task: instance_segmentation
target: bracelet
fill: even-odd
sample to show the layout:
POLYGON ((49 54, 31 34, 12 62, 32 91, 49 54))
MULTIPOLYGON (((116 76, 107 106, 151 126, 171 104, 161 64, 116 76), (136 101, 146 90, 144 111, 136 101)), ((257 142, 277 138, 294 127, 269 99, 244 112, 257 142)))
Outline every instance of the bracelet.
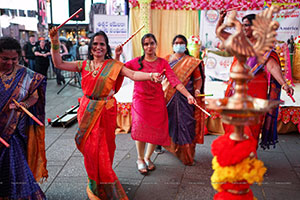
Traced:
POLYGON ((200 94, 200 90, 199 89, 195 89, 195 93, 197 90, 200 94))
POLYGON ((285 82, 281 87, 282 89, 286 86, 287 86, 289 85, 285 82))
POLYGON ((154 81, 152 74, 153 75, 152 71, 150 74, 150 80, 153 81, 154 81))
POLYGON ((25 108, 29 108, 29 105, 25 102, 22 103, 25 105, 25 108))
POLYGON ((55 44, 51 43, 51 47, 53 50, 54 51, 58 51, 59 49, 59 43, 55 44))

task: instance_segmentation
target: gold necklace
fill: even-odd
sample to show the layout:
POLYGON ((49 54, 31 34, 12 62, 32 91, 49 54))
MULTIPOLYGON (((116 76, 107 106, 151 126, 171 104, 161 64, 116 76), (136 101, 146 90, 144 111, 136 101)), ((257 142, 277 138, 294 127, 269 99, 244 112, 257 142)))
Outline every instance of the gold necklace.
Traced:
POLYGON ((104 62, 102 62, 98 65, 100 66, 96 68, 96 66, 92 60, 91 67, 92 76, 95 78, 96 77, 99 71, 102 67, 104 62))
POLYGON ((5 90, 6 90, 11 87, 12 83, 13 83, 16 76, 16 71, 14 66, 13 69, 11 72, 7 71, 2 74, 1 76, 1 80, 5 88, 5 90))

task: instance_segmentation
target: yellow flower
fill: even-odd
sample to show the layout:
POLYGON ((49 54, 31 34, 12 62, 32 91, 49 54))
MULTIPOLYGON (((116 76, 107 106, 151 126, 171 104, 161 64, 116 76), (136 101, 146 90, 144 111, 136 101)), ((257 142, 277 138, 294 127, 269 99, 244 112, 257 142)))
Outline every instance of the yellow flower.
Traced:
POLYGON ((221 185, 228 182, 232 183, 245 180, 246 181, 250 184, 252 184, 256 182, 260 184, 263 180, 263 175, 265 174, 266 170, 264 166, 263 162, 255 158, 249 158, 251 157, 246 158, 239 163, 238 164, 229 166, 221 167, 217 161, 216 157, 214 157, 212 161, 212 167, 215 171, 211 177, 211 183, 214 189, 218 191, 222 191, 221 185))

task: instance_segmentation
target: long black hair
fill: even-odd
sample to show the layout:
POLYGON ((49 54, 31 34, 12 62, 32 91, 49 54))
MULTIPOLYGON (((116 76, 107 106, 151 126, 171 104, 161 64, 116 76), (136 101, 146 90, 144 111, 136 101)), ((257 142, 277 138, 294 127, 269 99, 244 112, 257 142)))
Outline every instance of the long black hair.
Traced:
MULTIPOLYGON (((146 38, 152 38, 157 45, 157 41, 154 35, 150 33, 148 33, 144 35, 141 40, 141 44, 144 51, 144 42, 146 38)), ((139 68, 138 69, 138 70, 142 70, 143 69, 143 65, 142 62, 145 56, 145 51, 142 56, 139 58, 138 63, 139 63, 141 67, 139 68)))
POLYGON ((187 47, 188 42, 185 36, 180 34, 178 36, 177 34, 174 38, 172 42, 172 46, 173 46, 177 38, 182 39, 184 42, 186 46, 186 51, 184 52, 186 55, 190 55, 188 50, 187 47))
POLYGON ((21 49, 21 47, 19 41, 11 37, 1 37, 0 40, 0 52, 3 52, 5 50, 15 50, 17 53, 20 59, 22 54, 21 49))
POLYGON ((242 18, 242 22, 243 21, 246 19, 248 19, 249 22, 252 27, 253 23, 254 18, 255 20, 256 15, 254 14, 249 14, 245 16, 242 18))
POLYGON ((91 51, 94 40, 95 37, 101 35, 99 36, 103 36, 106 44, 107 53, 105 55, 104 59, 112 59, 112 54, 107 35, 103 31, 99 31, 93 35, 88 46, 88 58, 89 60, 93 60, 94 58, 92 54, 91 55, 91 51))

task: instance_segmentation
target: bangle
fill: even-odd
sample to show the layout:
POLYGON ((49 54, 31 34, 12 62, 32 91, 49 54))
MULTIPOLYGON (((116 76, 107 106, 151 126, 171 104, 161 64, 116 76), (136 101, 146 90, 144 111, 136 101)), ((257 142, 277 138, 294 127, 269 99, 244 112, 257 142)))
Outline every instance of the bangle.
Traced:
POLYGON ((282 89, 286 86, 287 86, 289 85, 285 82, 281 87, 282 89))
POLYGON ((153 73, 152 72, 148 75, 150 75, 150 80, 153 81, 154 81, 153 76, 152 78, 153 73))
POLYGON ((195 93, 197 90, 200 94, 200 90, 199 89, 195 89, 195 93))
POLYGON ((54 51, 59 51, 59 43, 55 44, 51 43, 51 47, 53 50, 54 51))
POLYGON ((26 109, 29 108, 29 105, 25 102, 22 103, 24 104, 26 109))

